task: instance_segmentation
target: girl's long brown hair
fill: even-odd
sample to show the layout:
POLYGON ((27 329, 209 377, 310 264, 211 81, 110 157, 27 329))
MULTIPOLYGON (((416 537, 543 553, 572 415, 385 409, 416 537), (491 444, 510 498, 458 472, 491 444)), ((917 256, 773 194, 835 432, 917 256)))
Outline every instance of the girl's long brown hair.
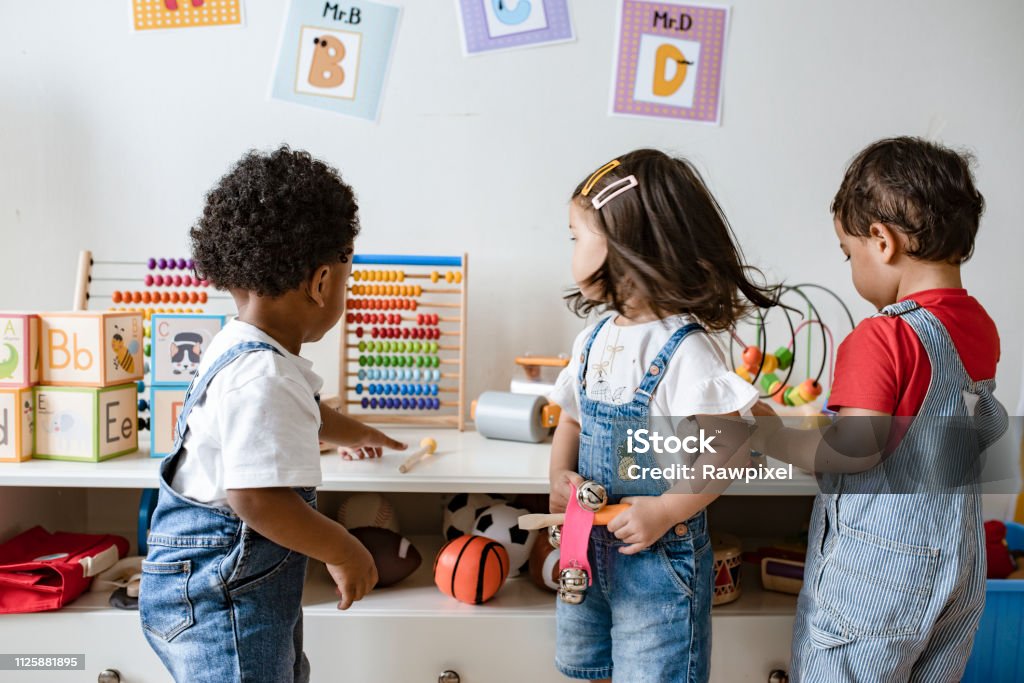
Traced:
POLYGON ((598 180, 586 196, 581 195, 587 179, 578 184, 571 199, 592 215, 595 224, 607 238, 608 256, 587 284, 597 286, 601 294, 597 299, 587 299, 577 287, 565 297, 571 310, 582 317, 595 308, 608 307, 629 316, 627 301, 632 298, 645 302, 658 317, 683 313, 691 315, 712 331, 729 330, 755 306, 765 308, 778 305, 779 287, 757 283, 751 276, 763 282, 762 271, 743 263, 741 253, 724 213, 695 168, 686 159, 674 158, 654 149, 640 149, 618 157, 619 165, 598 180), (590 201, 609 185, 630 175, 635 177, 639 186, 616 197, 597 210, 590 201))

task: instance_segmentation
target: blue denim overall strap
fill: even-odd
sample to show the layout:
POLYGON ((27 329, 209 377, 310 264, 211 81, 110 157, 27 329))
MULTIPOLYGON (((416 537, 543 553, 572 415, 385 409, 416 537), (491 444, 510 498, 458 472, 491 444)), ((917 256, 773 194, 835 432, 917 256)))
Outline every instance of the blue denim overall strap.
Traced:
POLYGON ((980 498, 974 477, 979 450, 1006 430, 1006 412, 993 396, 994 381, 971 379, 946 329, 934 315, 910 299, 887 307, 878 314, 903 319, 916 334, 927 354, 931 368, 930 386, 918 414, 886 462, 864 473, 822 478, 826 492, 818 495, 812 517, 804 587, 799 600, 793 647, 793 682, 827 680, 953 682, 961 679, 984 602, 985 561, 980 498))
MULTIPOLYGON (((302 651, 302 623, 301 598, 306 568, 306 558, 261 536, 239 518, 231 509, 190 500, 173 489, 171 484, 187 431, 189 414, 202 399, 215 376, 238 357, 254 351, 282 353, 272 345, 261 342, 245 342, 230 348, 189 386, 176 428, 176 442, 171 454, 161 462, 159 497, 149 535, 149 548, 140 589, 140 616, 147 641, 177 681, 221 683, 235 682, 290 681, 301 683, 308 681, 309 665, 302 651)), ((316 507, 316 490, 295 489, 310 506, 316 507)))
MULTIPOLYGON (((583 602, 576 606, 557 601, 556 667, 570 678, 699 683, 707 682, 710 653, 710 613, 713 590, 713 559, 706 523, 706 514, 703 510, 681 524, 677 524, 647 549, 630 556, 618 552, 625 545, 602 525, 592 528, 588 557, 594 579, 583 602)), ((590 351, 600 330, 609 321, 607 317, 599 322, 583 346, 578 377, 581 428, 578 471, 583 477, 601 482, 608 490, 610 504, 627 495, 655 495, 665 491, 651 482, 633 482, 619 476, 624 459, 619 443, 628 428, 647 428, 650 402, 673 355, 687 335, 703 330, 698 324, 687 324, 674 332, 647 369, 629 402, 615 405, 587 397, 586 375, 590 351)), ((638 454, 634 462, 642 467, 655 465, 653 458, 638 454)))

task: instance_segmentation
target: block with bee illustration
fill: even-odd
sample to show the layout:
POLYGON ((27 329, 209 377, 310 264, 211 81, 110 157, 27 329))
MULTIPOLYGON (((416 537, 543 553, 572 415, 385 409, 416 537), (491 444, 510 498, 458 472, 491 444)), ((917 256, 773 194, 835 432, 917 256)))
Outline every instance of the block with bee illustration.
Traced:
POLYGON ((186 314, 157 314, 150 318, 152 385, 188 385, 195 375, 202 357, 213 338, 223 328, 226 317, 218 315, 186 314))
POLYGON ((32 452, 35 416, 33 391, 30 387, 22 388, 0 388, 0 462, 21 461, 31 459, 32 452))
POLYGON ((0 312, 0 387, 26 387, 38 383, 40 366, 39 345, 39 319, 37 315, 29 313, 0 312))
POLYGON ((102 387, 122 384, 142 379, 145 370, 142 346, 143 342, 143 316, 141 312, 112 311, 100 312, 82 312, 40 313, 41 361, 41 384, 48 385, 102 387))

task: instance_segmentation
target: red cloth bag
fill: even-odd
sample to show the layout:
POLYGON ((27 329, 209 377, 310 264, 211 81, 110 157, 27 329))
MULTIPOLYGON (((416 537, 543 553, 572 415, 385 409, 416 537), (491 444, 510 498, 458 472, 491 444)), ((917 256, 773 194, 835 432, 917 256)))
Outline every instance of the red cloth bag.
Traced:
POLYGON ((0 545, 0 613, 24 613, 59 609, 81 595, 90 585, 92 577, 110 567, 128 552, 129 544, 125 538, 114 535, 97 535, 61 532, 50 533, 38 525, 0 545))

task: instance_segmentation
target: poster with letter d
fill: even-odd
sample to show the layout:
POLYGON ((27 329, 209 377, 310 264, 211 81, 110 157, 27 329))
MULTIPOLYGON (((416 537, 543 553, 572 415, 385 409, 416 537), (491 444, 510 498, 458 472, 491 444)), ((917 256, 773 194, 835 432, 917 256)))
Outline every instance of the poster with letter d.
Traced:
POLYGON ((377 120, 400 16, 400 8, 376 2, 331 2, 323 0, 291 0, 282 36, 271 94, 273 98, 320 108, 350 116, 372 120, 377 120))
POLYGON ((611 113, 615 115, 651 117, 682 120, 718 125, 721 115, 723 65, 729 17, 729 7, 699 3, 655 2, 643 0, 620 0, 611 107, 611 113))

